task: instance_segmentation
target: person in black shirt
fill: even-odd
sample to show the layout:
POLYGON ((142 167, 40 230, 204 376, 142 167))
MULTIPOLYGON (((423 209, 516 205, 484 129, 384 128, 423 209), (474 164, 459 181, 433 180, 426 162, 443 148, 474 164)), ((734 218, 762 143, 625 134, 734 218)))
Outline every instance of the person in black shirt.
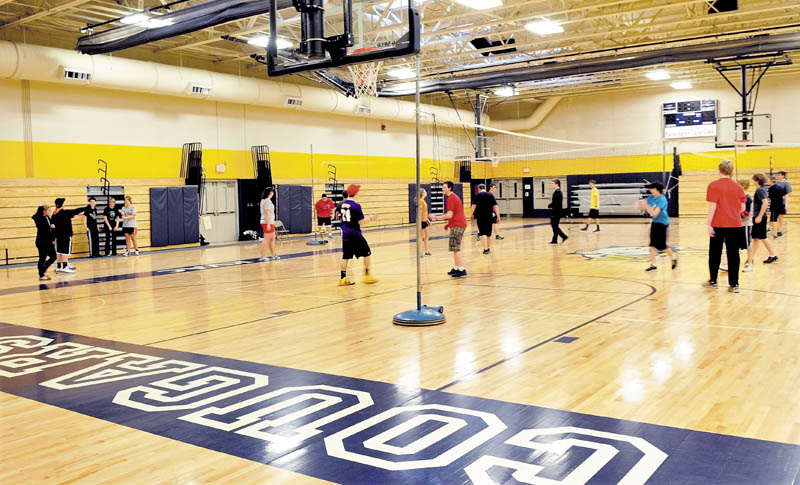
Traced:
POLYGON ((490 254, 491 239, 494 219, 495 215, 499 222, 499 208, 494 195, 486 191, 486 186, 483 184, 478 184, 479 192, 472 198, 471 218, 477 221, 478 231, 478 235, 482 241, 484 249, 483 254, 490 254))
POLYGON ((116 238, 116 231, 118 231, 121 218, 119 210, 115 207, 116 203, 115 199, 109 196, 108 205, 103 212, 103 224, 105 235, 105 256, 113 255, 117 255, 116 238))
POLYGON ((551 226, 553 233, 553 237, 550 244, 558 244, 558 236, 562 237, 562 242, 567 240, 568 236, 559 228, 560 219, 564 216, 563 203, 563 195, 560 188, 561 186, 560 180, 556 179, 552 183, 553 194, 551 202, 548 207, 551 209, 551 226))
POLYGON ((90 258, 100 257, 99 238, 99 230, 97 220, 97 216, 96 201, 95 197, 90 197, 88 201, 88 206, 84 214, 84 229, 87 233, 87 238, 89 245, 89 254, 90 258))
POLYGON ((37 229, 37 233, 35 243, 39 254, 38 267, 39 277, 40 281, 46 281, 52 279, 45 274, 47 270, 56 260, 56 253, 54 245, 54 239, 53 226, 50 219, 52 215, 52 207, 48 205, 42 205, 37 208, 36 212, 32 217, 37 229))
POLYGON ((72 223, 72 218, 86 211, 88 206, 75 209, 65 209, 63 206, 66 198, 56 198, 55 203, 56 208, 51 220, 54 225, 57 258, 56 265, 56 272, 74 273, 76 268, 69 264, 69 257, 71 252, 73 232, 72 223))
POLYGON ((758 173, 751 178, 757 183, 757 188, 753 198, 753 208, 752 212, 753 222, 752 232, 751 232, 753 243, 752 253, 754 257, 762 241, 769 253, 769 257, 762 263, 769 264, 776 262, 778 258, 775 254, 773 246, 767 238, 767 202, 769 198, 768 191, 765 186, 767 182, 767 178, 764 174, 758 173))

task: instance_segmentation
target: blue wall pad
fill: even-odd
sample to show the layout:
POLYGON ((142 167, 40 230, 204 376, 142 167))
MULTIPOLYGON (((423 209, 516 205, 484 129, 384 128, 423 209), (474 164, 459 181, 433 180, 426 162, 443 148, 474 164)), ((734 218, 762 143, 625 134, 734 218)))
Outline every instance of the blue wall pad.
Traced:
POLYGON ((183 224, 184 220, 183 215, 184 211, 183 202, 183 187, 167 187, 167 216, 169 223, 169 236, 168 240, 170 245, 183 244, 185 236, 183 224))
POLYGON ((515 477, 531 483, 547 479, 566 483, 687 484, 793 484, 800 478, 800 446, 634 422, 442 392, 396 386, 392 384, 104 340, 22 326, 0 323, 0 391, 176 440, 318 478, 341 483, 402 484, 508 483, 515 477))
POLYGON ((167 189, 162 187, 152 187, 150 191, 151 244, 154 247, 162 247, 169 245, 169 229, 167 201, 167 189))
POLYGON ((185 186, 183 189, 183 216, 184 244, 189 243, 195 243, 199 242, 199 195, 197 186, 185 186))

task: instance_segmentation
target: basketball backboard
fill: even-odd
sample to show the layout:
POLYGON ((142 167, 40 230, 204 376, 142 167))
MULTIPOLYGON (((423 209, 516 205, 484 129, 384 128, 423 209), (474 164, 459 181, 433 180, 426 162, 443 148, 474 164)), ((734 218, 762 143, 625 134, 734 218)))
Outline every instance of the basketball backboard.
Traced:
POLYGON ((406 0, 379 2, 364 0, 294 0, 291 7, 278 9, 278 0, 270 0, 270 40, 267 46, 268 75, 275 76, 342 66, 391 58, 410 56, 420 52, 420 24, 419 15, 406 0))
POLYGON ((772 123, 770 114, 737 113, 733 116, 721 117, 717 119, 717 133, 715 141, 717 148, 731 148, 735 146, 737 142, 746 141, 748 146, 761 146, 773 144, 772 123))

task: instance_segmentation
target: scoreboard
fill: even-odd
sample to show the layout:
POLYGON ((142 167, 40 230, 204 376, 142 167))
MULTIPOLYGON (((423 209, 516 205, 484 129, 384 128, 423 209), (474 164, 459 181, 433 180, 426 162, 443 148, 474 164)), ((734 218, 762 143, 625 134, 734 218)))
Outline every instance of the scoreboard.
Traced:
POLYGON ((716 136, 717 100, 697 100, 665 103, 661 106, 664 125, 664 137, 668 139, 695 137, 711 137, 716 136))

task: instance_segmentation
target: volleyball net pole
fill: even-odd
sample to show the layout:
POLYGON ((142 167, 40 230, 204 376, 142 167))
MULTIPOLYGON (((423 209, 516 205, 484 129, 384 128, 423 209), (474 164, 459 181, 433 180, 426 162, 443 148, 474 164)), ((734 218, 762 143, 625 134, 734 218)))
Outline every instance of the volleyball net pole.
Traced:
POLYGON ((422 256, 421 245, 421 230, 422 216, 420 212, 421 168, 421 149, 420 116, 421 112, 420 93, 420 59, 418 54, 415 60, 416 73, 415 86, 415 128, 416 132, 415 143, 416 147, 415 164, 416 178, 415 182, 416 218, 415 230, 416 234, 416 309, 406 311, 396 314, 393 319, 393 324, 404 326, 431 326, 445 323, 445 317, 443 313, 443 307, 431 307, 422 305, 422 279, 421 260, 422 256))

